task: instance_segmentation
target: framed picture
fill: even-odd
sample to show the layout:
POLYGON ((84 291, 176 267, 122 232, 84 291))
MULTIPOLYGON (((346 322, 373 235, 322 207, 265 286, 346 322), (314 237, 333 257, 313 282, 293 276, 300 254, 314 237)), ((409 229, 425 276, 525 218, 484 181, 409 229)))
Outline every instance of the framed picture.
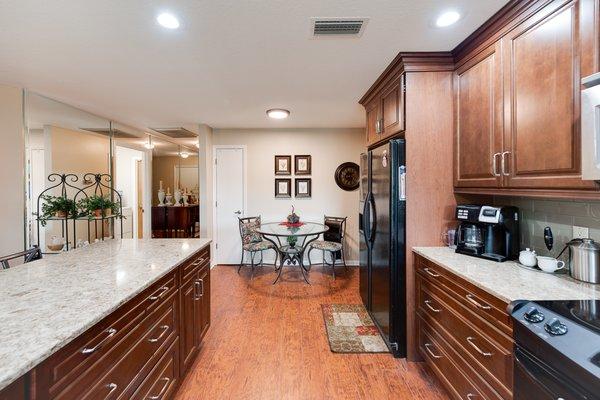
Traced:
POLYGON ((312 186, 311 178, 299 178, 295 179, 295 197, 300 198, 310 198, 312 195, 312 190, 311 186, 312 186))
POLYGON ((298 175, 311 175, 311 156, 309 155, 297 155, 294 157, 295 165, 295 174, 298 175))
POLYGON ((291 196, 291 179, 289 178, 278 178, 280 179, 275 179, 275 197, 278 198, 290 198, 291 196))
POLYGON ((276 155, 275 158, 275 175, 291 175, 291 156, 289 155, 276 155))

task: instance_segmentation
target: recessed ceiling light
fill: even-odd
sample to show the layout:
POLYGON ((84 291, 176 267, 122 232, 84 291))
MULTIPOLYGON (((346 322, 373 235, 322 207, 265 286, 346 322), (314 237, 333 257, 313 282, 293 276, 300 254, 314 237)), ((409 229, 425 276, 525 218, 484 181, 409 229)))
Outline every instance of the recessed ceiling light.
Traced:
POLYGON ((436 22, 436 26, 439 27, 446 27, 451 25, 455 23, 460 19, 460 15, 458 12, 454 11, 449 11, 442 14, 437 18, 436 22))
POLYGON ((290 111, 285 109, 268 109, 266 113, 270 118, 275 119, 283 119, 287 118, 290 114, 290 111))
POLYGON ((156 19, 159 24, 164 27, 170 29, 177 29, 180 25, 178 20, 173 14, 167 13, 161 13, 156 19))

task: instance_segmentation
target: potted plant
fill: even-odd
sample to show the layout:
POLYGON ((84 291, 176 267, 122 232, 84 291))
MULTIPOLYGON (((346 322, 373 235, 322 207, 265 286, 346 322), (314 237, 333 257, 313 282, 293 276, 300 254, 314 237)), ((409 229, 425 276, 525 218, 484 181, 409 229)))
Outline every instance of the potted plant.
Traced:
POLYGON ((78 207, 81 211, 82 215, 88 215, 89 219, 111 216, 120 216, 120 208, 119 203, 113 201, 106 197, 94 195, 81 199, 78 204, 78 207))
POLYGON ((48 220, 54 218, 68 218, 76 215, 76 205, 74 201, 65 197, 61 196, 43 195, 42 197, 43 203, 41 209, 41 215, 37 217, 43 226, 46 226, 48 220))

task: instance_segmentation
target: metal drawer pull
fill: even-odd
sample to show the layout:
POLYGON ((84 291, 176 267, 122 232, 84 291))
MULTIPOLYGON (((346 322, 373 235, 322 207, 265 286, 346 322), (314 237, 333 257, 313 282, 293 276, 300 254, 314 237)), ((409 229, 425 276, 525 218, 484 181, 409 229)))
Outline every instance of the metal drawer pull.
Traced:
POLYGON ((198 300, 204 295, 204 290, 203 279, 199 279, 194 282, 195 286, 196 295, 195 299, 198 300), (198 295, 198 289, 200 289, 200 293, 198 295))
POLYGON ((200 258, 191 264, 193 265, 191 266, 197 266, 204 262, 205 260, 204 258, 200 258))
POLYGON ((501 154, 501 169, 502 175, 507 176, 511 175, 506 170, 506 166, 505 155, 509 155, 510 153, 510 151, 506 151, 502 153, 501 154))
POLYGON ((439 355, 437 355, 430 349, 430 347, 434 347, 433 345, 429 343, 425 343, 424 345, 426 350, 434 359, 439 359, 443 357, 439 355))
POLYGON ((117 330, 113 328, 110 328, 105 332, 109 334, 106 337, 93 347, 90 348, 84 347, 81 352, 83 354, 90 354, 100 349, 105 342, 109 339, 116 334, 117 330))
POLYGON ((467 337, 467 342, 480 354, 485 357, 490 357, 494 354, 492 353, 483 351, 480 347, 475 344, 474 342, 476 338, 472 337, 467 337))
POLYGON ((491 308, 489 305, 483 304, 475 300, 475 296, 471 294, 468 294, 465 296, 467 300, 479 308, 485 310, 490 310, 491 308))
POLYGON ((167 378, 160 379, 165 381, 165 383, 158 395, 148 397, 149 400, 156 400, 162 398, 168 387, 170 382, 170 378, 166 377, 167 378))
POLYGON ((109 391, 105 399, 108 399, 111 395, 118 387, 118 385, 114 383, 111 383, 106 386, 109 388, 109 391))
POLYGON ((433 277, 439 277, 442 276, 434 272, 432 272, 430 268, 424 268, 424 271, 428 274, 433 277))
POLYGON ((497 167, 497 157, 500 156, 501 153, 494 153, 493 157, 492 166, 493 171, 493 175, 497 177, 501 176, 501 174, 497 172, 498 168, 497 167))
POLYGON ((434 308, 431 304, 433 302, 430 300, 425 300, 424 302, 427 307, 432 311, 436 313, 438 313, 442 311, 439 309, 434 308))
POLYGON ((160 294, 156 295, 151 295, 149 298, 149 300, 153 301, 158 299, 162 297, 169 289, 169 287, 165 286, 160 288, 160 294))
POLYGON ((169 325, 163 325, 159 327, 164 331, 157 337, 155 338, 148 339, 149 342, 153 343, 157 342, 165 335, 169 328, 169 325))

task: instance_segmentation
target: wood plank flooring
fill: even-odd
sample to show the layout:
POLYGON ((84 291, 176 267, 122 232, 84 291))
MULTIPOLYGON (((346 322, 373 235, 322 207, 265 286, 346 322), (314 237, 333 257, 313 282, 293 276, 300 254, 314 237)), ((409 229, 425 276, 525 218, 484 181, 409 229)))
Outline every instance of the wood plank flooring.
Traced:
POLYGON ((358 289, 358 268, 352 267, 345 273, 341 267, 334 282, 329 271, 315 266, 310 273, 311 285, 305 284, 297 268, 285 267, 282 278, 275 286, 271 284, 276 275, 271 267, 262 267, 251 281, 249 268, 243 269, 239 276, 234 266, 217 266, 212 271, 212 323, 196 361, 183 382, 175 398, 179 400, 220 399, 276 400, 285 399, 447 399, 445 392, 421 363, 409 363, 402 359, 395 359, 389 354, 335 354, 330 351, 320 305, 331 303, 360 304, 358 289))

